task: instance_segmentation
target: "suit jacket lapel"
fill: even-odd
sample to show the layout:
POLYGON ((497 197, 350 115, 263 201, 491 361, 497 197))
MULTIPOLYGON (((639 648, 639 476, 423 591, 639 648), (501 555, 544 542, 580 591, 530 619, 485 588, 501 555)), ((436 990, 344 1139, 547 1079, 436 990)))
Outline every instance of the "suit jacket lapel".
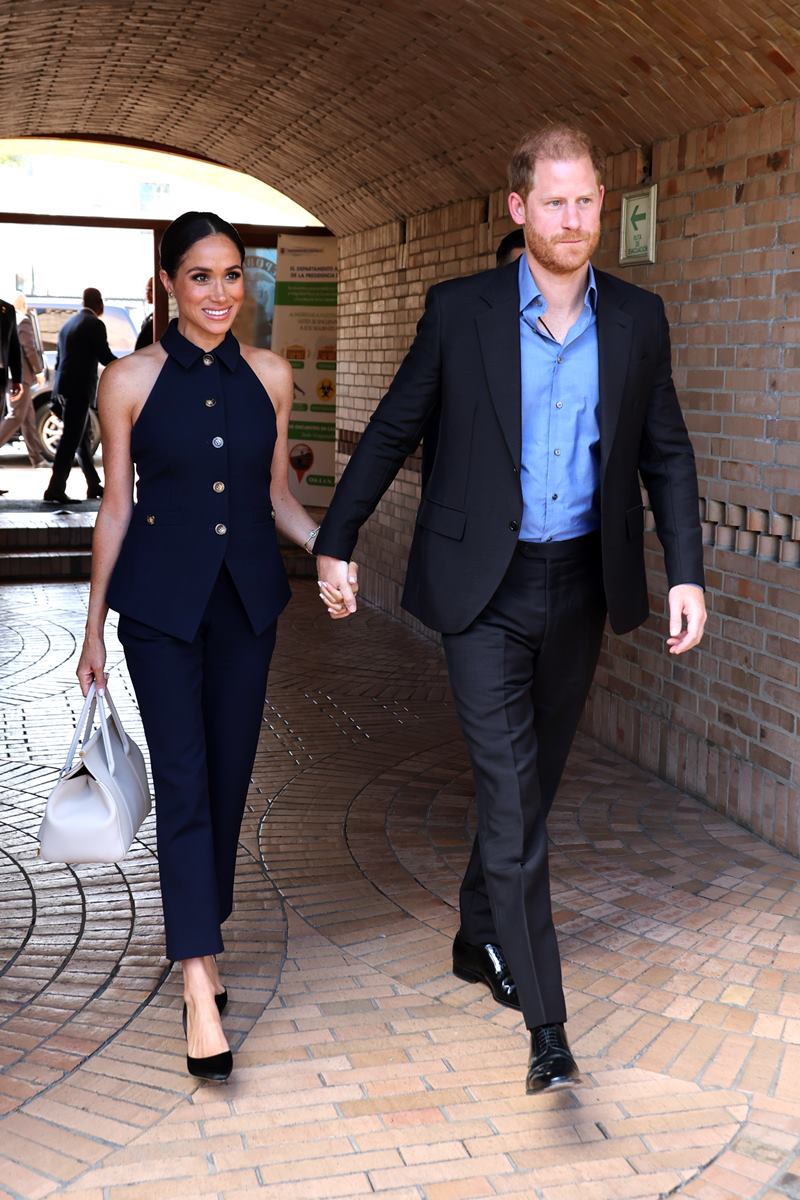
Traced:
POLYGON ((479 341, 491 398, 514 464, 519 470, 521 457, 521 383, 518 274, 516 263, 488 274, 483 296, 486 307, 476 318, 479 341))
POLYGON ((618 423, 628 369, 633 325, 632 318, 617 305, 609 286, 609 277, 602 272, 595 271, 598 291, 597 304, 598 365, 599 371, 599 412, 601 455, 601 473, 604 474, 618 423))

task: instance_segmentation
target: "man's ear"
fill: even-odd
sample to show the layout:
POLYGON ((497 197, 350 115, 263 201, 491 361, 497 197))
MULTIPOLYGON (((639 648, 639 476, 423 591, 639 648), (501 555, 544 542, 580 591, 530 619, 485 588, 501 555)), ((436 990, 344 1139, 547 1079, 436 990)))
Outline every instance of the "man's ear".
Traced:
POLYGON ((523 226, 526 220, 525 202, 520 194, 513 192, 508 195, 508 210, 513 221, 517 224, 523 226))

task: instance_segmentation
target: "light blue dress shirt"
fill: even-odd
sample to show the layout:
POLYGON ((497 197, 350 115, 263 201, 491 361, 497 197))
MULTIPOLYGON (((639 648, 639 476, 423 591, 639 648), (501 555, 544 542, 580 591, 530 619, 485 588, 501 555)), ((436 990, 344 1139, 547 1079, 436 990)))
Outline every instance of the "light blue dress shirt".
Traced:
POLYGON ((538 542, 570 539, 590 532, 599 526, 600 441, 598 414, 599 394, 596 309, 597 289, 591 264, 583 309, 561 344, 548 335, 537 319, 547 314, 547 303, 536 284, 524 253, 519 260, 522 424, 521 480, 524 509, 519 539, 538 542))

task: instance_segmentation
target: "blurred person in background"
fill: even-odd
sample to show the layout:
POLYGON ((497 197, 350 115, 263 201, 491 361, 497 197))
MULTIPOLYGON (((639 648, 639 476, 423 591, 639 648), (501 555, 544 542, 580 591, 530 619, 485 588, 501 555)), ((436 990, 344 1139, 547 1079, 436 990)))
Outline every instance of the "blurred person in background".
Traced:
POLYGON ((525 242, 524 231, 522 227, 517 227, 501 239, 496 249, 496 267, 502 267, 518 260, 525 251, 525 242))
POLYGON ((96 394, 99 364, 110 364, 116 358, 108 344, 106 328, 101 318, 104 308, 103 298, 98 289, 90 287, 83 291, 83 307, 63 325, 58 337, 58 352, 54 390, 63 401, 63 432, 55 457, 51 478, 44 496, 45 502, 62 504, 74 502, 66 495, 66 485, 76 452, 87 483, 87 499, 102 499, 103 488, 93 462, 88 412, 96 394))
MULTIPOLYGON (((9 378, 11 379, 11 386, 9 390, 9 398, 13 403, 20 394, 22 389, 21 376, 21 353, 14 310, 12 305, 0 299, 0 407, 5 411, 5 399, 9 378)), ((6 494, 6 489, 0 489, 0 495, 6 494)))
MULTIPOLYGON (((137 351, 145 347, 153 344, 153 327, 154 315, 152 310, 145 316, 135 343, 134 350, 137 351)), ((145 289, 145 300, 146 304, 152 306, 153 302, 153 279, 151 276, 147 281, 145 289)))
POLYGON ((0 421, 0 447, 7 442, 19 432, 22 434, 32 467, 44 467, 48 465, 41 440, 37 431, 31 389, 44 370, 44 359, 41 340, 35 313, 29 309, 24 295, 20 293, 15 297, 16 327, 21 357, 21 387, 9 397, 9 414, 0 421))

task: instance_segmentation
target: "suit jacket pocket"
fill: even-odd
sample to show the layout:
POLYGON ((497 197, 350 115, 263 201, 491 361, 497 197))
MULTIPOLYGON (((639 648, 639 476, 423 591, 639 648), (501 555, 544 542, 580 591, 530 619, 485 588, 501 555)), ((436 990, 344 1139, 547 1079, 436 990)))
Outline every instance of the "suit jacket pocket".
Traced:
POLYGON ((642 538, 644 529, 644 506, 641 503, 626 510, 626 523, 627 535, 629 540, 637 540, 642 538))
POLYGON ((462 511, 445 506, 426 498, 422 500, 418 513, 417 522, 421 527, 446 537, 458 540, 463 536, 466 518, 466 514, 462 511))

